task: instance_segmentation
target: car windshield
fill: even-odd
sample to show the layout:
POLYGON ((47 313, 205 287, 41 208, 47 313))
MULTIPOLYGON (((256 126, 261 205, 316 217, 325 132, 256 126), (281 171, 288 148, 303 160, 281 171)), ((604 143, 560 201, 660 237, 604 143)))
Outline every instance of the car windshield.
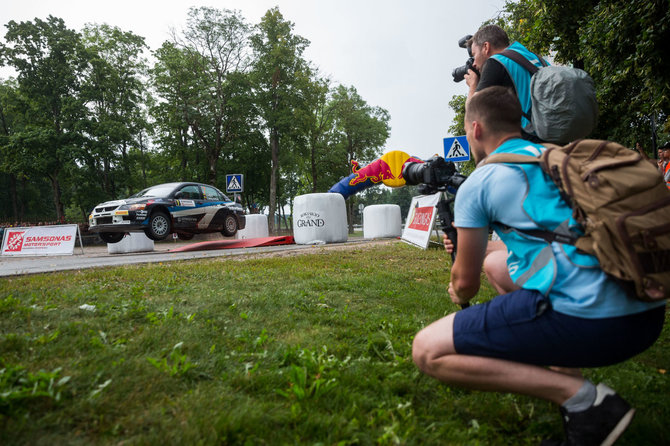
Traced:
POLYGON ((152 197, 167 197, 174 189, 174 185, 157 185, 159 186, 154 186, 141 191, 134 195, 129 198, 152 197))

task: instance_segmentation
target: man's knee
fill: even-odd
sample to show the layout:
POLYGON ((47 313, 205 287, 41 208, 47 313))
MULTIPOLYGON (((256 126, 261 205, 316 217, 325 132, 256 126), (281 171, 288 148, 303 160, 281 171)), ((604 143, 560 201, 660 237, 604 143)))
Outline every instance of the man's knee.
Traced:
POLYGON ((422 372, 427 373, 430 368, 429 365, 432 357, 429 340, 426 329, 420 331, 415 335, 412 346, 412 357, 415 364, 422 372))
POLYGON ((414 362, 421 371, 432 376, 436 368, 440 367, 440 359, 454 352, 452 336, 454 315, 452 314, 427 326, 417 333, 414 338, 412 348, 412 357, 414 362))
POLYGON ((518 288, 509 275, 506 262, 507 258, 507 251, 499 250, 490 252, 484 259, 483 269, 489 281, 499 294, 506 294, 513 291, 518 288))

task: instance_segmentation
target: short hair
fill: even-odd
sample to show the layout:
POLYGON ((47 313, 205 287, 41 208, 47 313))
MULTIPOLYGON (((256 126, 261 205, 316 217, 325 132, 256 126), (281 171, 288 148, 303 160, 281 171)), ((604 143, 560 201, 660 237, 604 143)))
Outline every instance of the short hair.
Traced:
POLYGON ((467 100, 466 106, 465 119, 467 122, 478 121, 482 123, 485 129, 492 133, 509 133, 521 131, 521 107, 518 98, 512 89, 500 86, 493 86, 482 89, 467 100))
POLYGON ((667 143, 660 147, 659 148, 658 150, 670 150, 670 142, 667 143))
POLYGON ((508 36, 504 29, 496 25, 485 25, 478 30, 469 41, 468 44, 470 46, 474 43, 481 47, 485 42, 489 42, 492 47, 496 49, 504 49, 510 45, 508 36))

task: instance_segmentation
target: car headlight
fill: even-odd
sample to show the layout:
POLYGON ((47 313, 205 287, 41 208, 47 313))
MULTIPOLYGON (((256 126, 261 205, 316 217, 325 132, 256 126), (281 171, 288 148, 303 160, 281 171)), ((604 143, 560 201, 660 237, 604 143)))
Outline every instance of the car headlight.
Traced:
POLYGON ((128 210, 133 211, 139 210, 143 210, 146 208, 146 204, 134 204, 129 206, 128 210))

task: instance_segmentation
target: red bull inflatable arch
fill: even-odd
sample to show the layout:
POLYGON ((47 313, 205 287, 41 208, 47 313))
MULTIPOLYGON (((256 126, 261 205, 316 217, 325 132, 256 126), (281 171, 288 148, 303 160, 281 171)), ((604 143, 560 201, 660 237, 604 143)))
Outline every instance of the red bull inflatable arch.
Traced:
POLYGON ((328 192, 335 193, 339 193, 346 199, 352 195, 375 185, 382 183, 387 186, 392 187, 401 187, 405 185, 405 181, 402 175, 402 171, 406 162, 424 162, 423 160, 409 155, 401 151, 391 151, 374 161, 364 167, 360 168, 359 163, 352 160, 352 174, 332 186, 328 192))

